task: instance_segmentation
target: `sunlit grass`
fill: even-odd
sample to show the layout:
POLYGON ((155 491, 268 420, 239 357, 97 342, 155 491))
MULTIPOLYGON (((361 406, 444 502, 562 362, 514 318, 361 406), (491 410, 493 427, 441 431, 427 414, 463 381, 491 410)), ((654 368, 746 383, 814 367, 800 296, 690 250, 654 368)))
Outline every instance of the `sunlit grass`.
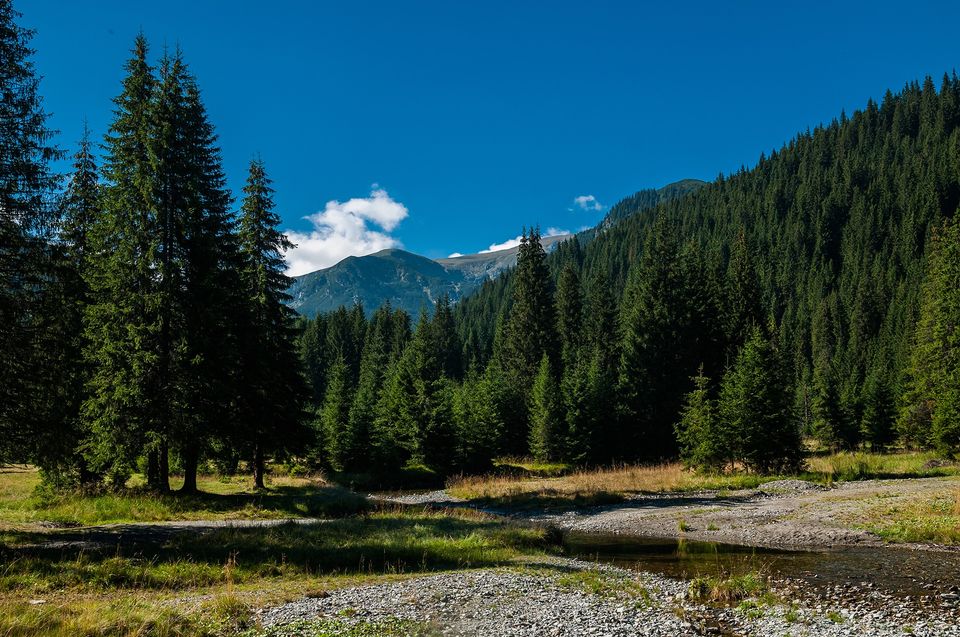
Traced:
MULTIPOLYGON (((163 496, 148 493, 136 487, 136 479, 131 481, 132 487, 120 493, 106 492, 98 494, 56 493, 37 488, 40 483, 39 473, 29 467, 0 470, 0 526, 28 528, 42 522, 57 525, 91 525, 115 523, 180 520, 251 519, 278 519, 294 517, 325 517, 352 514, 365 509, 368 505, 362 496, 315 478, 277 476, 270 479, 266 490, 254 490, 249 477, 233 477, 199 476, 198 481, 199 495, 172 494, 163 496)), ((176 490, 182 483, 182 479, 174 479, 171 486, 176 490)))
POLYGON ((624 465, 606 468, 580 469, 557 477, 530 477, 498 474, 454 478, 448 484, 448 489, 454 496, 496 505, 515 506, 577 506, 614 503, 639 493, 687 492, 706 490, 730 490, 755 488, 767 481, 784 478, 797 478, 827 484, 834 482, 878 478, 946 476, 960 474, 960 467, 939 461, 934 454, 915 452, 884 454, 861 452, 846 452, 829 455, 810 457, 806 472, 790 476, 768 476, 739 472, 719 474, 705 473, 686 468, 680 462, 655 465, 624 465))
POLYGON ((807 462, 809 471, 820 480, 831 480, 845 481, 884 478, 913 477, 928 477, 954 475, 960 475, 960 467, 953 463, 946 462, 932 452, 909 452, 884 454, 864 452, 841 452, 828 455, 810 457, 807 462))
POLYGON ((916 496, 908 502, 899 501, 892 504, 881 503, 868 510, 864 516, 867 522, 860 525, 890 542, 904 542, 935 543, 949 545, 960 545, 960 488, 922 496, 916 496))
POLYGON ((693 491, 707 489, 734 489, 754 487, 769 478, 748 474, 704 475, 685 469, 679 462, 657 465, 626 465, 609 468, 578 470, 563 476, 554 478, 522 478, 495 475, 457 478, 448 485, 448 490, 455 496, 507 505, 514 504, 544 505, 571 504, 577 505, 600 504, 617 502, 634 493, 650 492, 693 491))

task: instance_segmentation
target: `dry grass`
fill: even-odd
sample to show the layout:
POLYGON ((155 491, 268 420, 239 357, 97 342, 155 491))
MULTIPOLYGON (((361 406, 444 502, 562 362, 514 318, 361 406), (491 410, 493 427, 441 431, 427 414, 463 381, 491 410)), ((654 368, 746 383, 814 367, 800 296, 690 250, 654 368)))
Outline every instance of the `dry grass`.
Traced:
POLYGON ((456 478, 448 483, 448 489, 453 495, 494 505, 540 507, 593 505, 619 502, 631 494, 754 488, 764 482, 785 477, 792 477, 823 483, 880 478, 928 477, 960 474, 960 466, 942 462, 932 453, 910 452, 887 454, 859 452, 845 452, 830 455, 810 457, 807 472, 792 476, 765 476, 744 473, 708 474, 686 469, 679 462, 656 465, 624 465, 608 468, 578 470, 556 477, 507 474, 498 474, 456 478))
POLYGON ((579 470, 561 477, 528 479, 506 476, 482 476, 457 478, 448 484, 448 489, 454 496, 500 504, 548 506, 559 504, 583 505, 617 502, 630 494, 647 492, 651 493, 711 489, 727 489, 750 488, 769 478, 746 474, 706 475, 686 469, 678 462, 656 465, 627 465, 601 469, 579 470))

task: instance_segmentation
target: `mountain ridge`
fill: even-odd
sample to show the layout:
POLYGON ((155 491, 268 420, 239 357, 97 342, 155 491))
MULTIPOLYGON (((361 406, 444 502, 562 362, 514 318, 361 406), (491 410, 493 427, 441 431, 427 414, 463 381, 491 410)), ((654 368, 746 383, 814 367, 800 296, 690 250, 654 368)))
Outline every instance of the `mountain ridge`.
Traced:
MULTIPOLYGON (((310 317, 360 302, 368 315, 385 302, 414 315, 424 308, 428 309, 445 293, 455 303, 478 289, 484 282, 495 278, 516 264, 518 247, 433 260, 395 247, 367 255, 347 257, 333 266, 295 277, 288 291, 291 297, 290 306, 302 315, 310 317)), ((575 237, 582 242, 592 241, 596 236, 629 217, 669 200, 686 195, 704 186, 706 182, 695 179, 683 179, 656 189, 644 189, 620 201, 611 208, 597 226, 577 233, 542 237, 540 242, 549 253, 562 242, 575 237)))

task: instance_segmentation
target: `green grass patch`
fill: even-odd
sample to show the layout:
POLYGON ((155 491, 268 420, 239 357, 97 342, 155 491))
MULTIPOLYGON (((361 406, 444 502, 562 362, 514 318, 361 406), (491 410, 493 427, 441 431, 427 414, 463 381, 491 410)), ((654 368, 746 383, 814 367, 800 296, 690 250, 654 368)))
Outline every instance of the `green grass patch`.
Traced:
POLYGON ((769 591, 769 583, 767 578, 757 571, 752 571, 741 574, 721 576, 700 576, 693 579, 689 584, 687 594, 688 598, 696 601, 729 604, 737 603, 747 599, 760 597, 769 591))
POLYGON ((563 574, 556 578, 557 585, 564 587, 606 597, 638 599, 646 603, 650 601, 650 595, 648 590, 636 580, 626 574, 596 570, 581 570, 563 574))
POLYGON ((43 540, 83 540, 84 532, 40 534, 28 539, 28 545, 1 550, 0 591, 34 595, 59 590, 89 591, 128 590, 178 590, 219 585, 237 585, 275 578, 357 573, 414 573, 505 564, 524 553, 538 553, 547 549, 544 530, 510 525, 470 511, 405 513, 394 511, 307 525, 292 523, 266 528, 225 528, 200 534, 179 534, 155 546, 140 546, 131 552, 115 546, 97 550, 35 545, 43 540))
MULTIPOLYGON (((18 535, 19 545, 0 548, 0 636, 54 636, 233 635, 253 628, 251 608, 372 581, 390 581, 423 573, 513 564, 523 555, 541 555, 550 549, 544 530, 508 524, 494 517, 467 510, 410 512, 399 509, 306 525, 289 523, 267 528, 223 528, 211 532, 161 536, 153 545, 142 537, 134 547, 127 543, 97 549, 70 544, 38 544, 47 540, 73 542, 91 532, 82 529, 18 535), (27 600, 44 600, 32 606, 27 600)), ((369 625, 348 623, 308 625, 304 634, 361 635, 422 634, 416 626, 369 625)))
POLYGON ((865 480, 869 479, 940 477, 944 476, 960 475, 960 465, 943 459, 932 452, 877 453, 871 452, 841 452, 827 455, 811 456, 807 461, 809 472, 808 477, 821 482, 865 480))
POLYGON ((440 635, 439 630, 427 623, 391 618, 386 620, 350 622, 326 619, 297 622, 289 625, 267 629, 257 629, 243 633, 241 637, 405 637, 430 637, 440 635))
POLYGON ((879 505, 867 514, 871 521, 861 526, 890 542, 924 543, 929 542, 950 545, 960 545, 960 487, 954 493, 948 492, 934 494, 923 500, 914 500, 905 504, 879 505))
POLYGON ((27 527, 45 524, 60 526, 96 525, 100 524, 181 520, 249 519, 277 519, 293 517, 338 517, 362 512, 369 506, 364 497, 341 487, 328 484, 319 479, 280 477, 273 479, 266 490, 254 490, 249 478, 204 476, 198 480, 200 494, 188 495, 175 493, 159 496, 134 487, 122 492, 96 494, 60 493, 41 487, 38 473, 31 469, 0 471, 0 525, 27 527))

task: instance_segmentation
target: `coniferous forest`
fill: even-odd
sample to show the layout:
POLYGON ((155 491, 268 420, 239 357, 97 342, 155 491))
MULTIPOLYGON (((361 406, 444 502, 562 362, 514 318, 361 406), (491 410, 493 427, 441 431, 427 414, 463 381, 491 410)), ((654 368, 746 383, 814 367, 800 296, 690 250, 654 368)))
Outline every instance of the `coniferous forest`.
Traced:
POLYGON ((955 74, 912 84, 796 138, 749 168, 667 197, 632 196, 617 206, 607 222, 544 252, 537 227, 525 229, 516 266, 455 306, 445 297, 415 317, 386 305, 368 315, 360 305, 300 319, 287 305, 286 249, 265 162, 253 160, 239 202, 227 190, 215 127, 206 113, 200 86, 179 51, 153 56, 143 35, 135 40, 108 130, 78 139, 69 174, 57 175, 51 166, 66 153, 48 126, 31 58, 30 37, 8 1, 0 4, 0 277, 0 461, 32 461, 54 487, 124 485, 133 473, 144 473, 148 489, 167 492, 171 473, 182 474, 188 493, 206 466, 227 474, 247 466, 260 487, 269 461, 291 460, 313 469, 374 476, 387 482, 414 468, 440 476, 486 471, 497 457, 528 455, 582 466, 681 458, 692 466, 718 471, 787 472, 801 468, 809 439, 829 449, 932 448, 947 456, 960 452, 960 204, 960 81, 955 74))

